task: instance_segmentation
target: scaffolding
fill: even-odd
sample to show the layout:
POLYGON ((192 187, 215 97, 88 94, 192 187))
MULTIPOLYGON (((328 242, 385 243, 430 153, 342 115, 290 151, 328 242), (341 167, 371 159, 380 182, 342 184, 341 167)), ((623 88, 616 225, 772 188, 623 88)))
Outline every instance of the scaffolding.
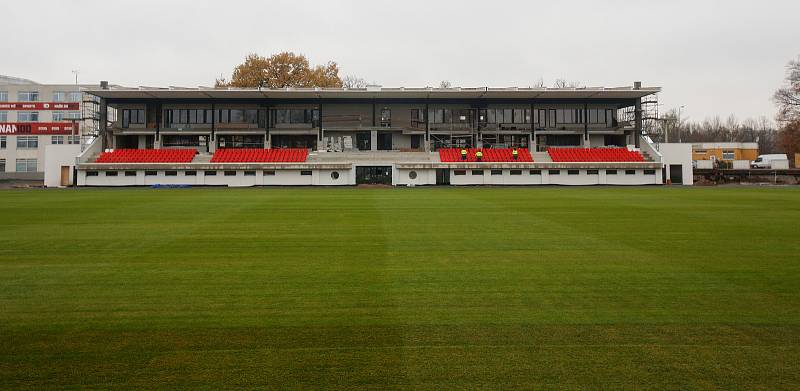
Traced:
MULTIPOLYGON (((82 146, 91 144, 96 138, 100 136, 101 106, 100 98, 83 92, 81 103, 81 124, 80 128, 81 142, 82 146)), ((111 125, 116 119, 116 110, 109 107, 107 114, 107 125, 111 125)))
MULTIPOLYGON (((642 134, 650 136, 654 138, 660 137, 662 130, 659 124, 659 111, 658 94, 654 93, 641 98, 642 134)), ((618 117, 620 126, 628 128, 635 128, 636 116, 636 106, 629 106, 623 108, 618 111, 618 117)))

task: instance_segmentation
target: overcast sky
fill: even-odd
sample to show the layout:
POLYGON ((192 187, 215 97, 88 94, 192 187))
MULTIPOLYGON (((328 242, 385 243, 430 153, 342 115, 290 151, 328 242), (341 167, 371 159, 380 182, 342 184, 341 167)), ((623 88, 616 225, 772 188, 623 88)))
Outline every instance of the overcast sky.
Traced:
POLYGON ((697 120, 716 115, 740 117, 775 116, 770 94, 782 83, 785 63, 800 55, 800 0, 741 1, 599 1, 433 1, 233 1, 3 1, 0 5, 3 37, 0 41, 0 74, 22 77, 45 83, 64 83, 75 79, 70 70, 78 69, 80 83, 97 83, 100 79, 127 86, 210 86, 219 75, 229 76, 234 66, 251 52, 267 55, 281 51, 303 52, 315 63, 336 60, 343 75, 357 75, 386 86, 433 86, 446 79, 456 86, 530 86, 540 78, 550 85, 557 77, 591 86, 623 86, 640 79, 647 86, 663 86, 661 111, 685 104, 683 114, 697 120))

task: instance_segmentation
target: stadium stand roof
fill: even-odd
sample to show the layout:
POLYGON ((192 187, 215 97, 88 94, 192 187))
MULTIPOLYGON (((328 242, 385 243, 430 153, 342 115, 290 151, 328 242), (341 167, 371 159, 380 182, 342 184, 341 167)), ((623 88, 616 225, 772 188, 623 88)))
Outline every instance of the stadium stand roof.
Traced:
POLYGON ((592 87, 570 88, 519 87, 495 88, 491 87, 443 88, 423 87, 419 88, 370 86, 365 88, 296 88, 274 89, 245 88, 179 87, 129 87, 111 86, 107 89, 92 89, 87 92, 98 97, 112 99, 249 99, 267 98, 290 99, 328 98, 361 99, 367 98, 456 99, 473 99, 477 98, 498 99, 634 99, 660 92, 660 87, 592 87))

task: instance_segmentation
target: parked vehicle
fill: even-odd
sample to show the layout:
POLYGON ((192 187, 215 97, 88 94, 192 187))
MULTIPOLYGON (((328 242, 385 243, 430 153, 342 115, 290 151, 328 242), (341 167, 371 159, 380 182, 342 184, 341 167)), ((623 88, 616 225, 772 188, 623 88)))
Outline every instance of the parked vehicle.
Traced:
POLYGON ((787 155, 785 154, 766 154, 760 155, 755 160, 751 162, 751 168, 773 168, 773 161, 784 161, 788 160, 787 155))

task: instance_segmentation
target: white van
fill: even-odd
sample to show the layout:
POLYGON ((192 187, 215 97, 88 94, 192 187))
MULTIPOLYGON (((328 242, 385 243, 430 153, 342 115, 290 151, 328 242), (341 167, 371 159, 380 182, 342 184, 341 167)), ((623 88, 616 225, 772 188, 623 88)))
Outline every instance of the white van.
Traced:
POLYGON ((751 168, 773 168, 773 161, 788 161, 787 154, 766 154, 764 155, 759 155, 756 160, 751 162, 751 168))

